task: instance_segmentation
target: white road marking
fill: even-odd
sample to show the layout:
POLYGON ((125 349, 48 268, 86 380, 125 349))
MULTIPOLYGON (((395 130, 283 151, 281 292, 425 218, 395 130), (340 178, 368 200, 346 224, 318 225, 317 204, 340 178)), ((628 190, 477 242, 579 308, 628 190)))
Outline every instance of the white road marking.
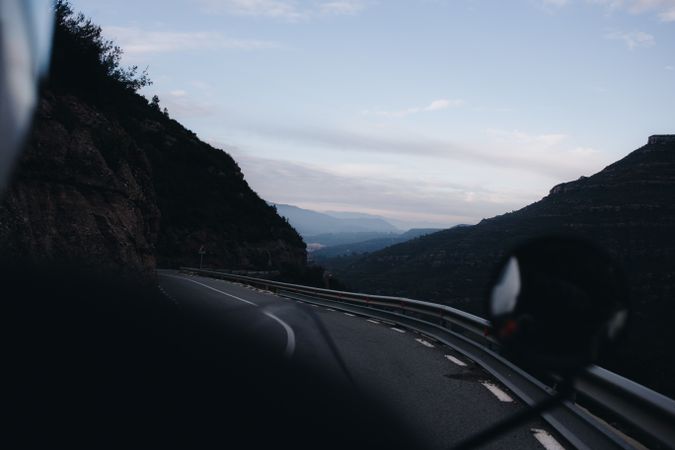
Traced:
POLYGON ((455 357, 451 355, 445 355, 446 358, 452 362, 459 366, 465 367, 467 364, 455 357))
POLYGON ((325 307, 326 311, 335 312, 335 310, 330 308, 326 308, 325 307))
POLYGON ((345 312, 344 314, 347 316, 354 317, 355 317, 355 315, 350 313, 345 312))
POLYGON ((484 386, 502 402, 513 402, 513 398, 494 384, 488 381, 481 381, 480 383, 484 386))
POLYGON ((265 315, 278 322, 284 329, 286 333, 287 337, 287 342, 285 350, 285 356, 289 358, 293 355, 295 347, 295 335, 293 329, 285 322, 275 315, 267 311, 263 311, 265 315))
POLYGON ((380 324, 380 322, 376 321, 377 320, 367 319, 368 322, 375 324, 380 324))
MULTIPOLYGON (((295 346, 295 335, 293 329, 286 323, 275 315, 267 311, 263 311, 264 314, 279 323, 285 330, 287 337, 287 342, 285 350, 285 355, 290 358, 293 354, 295 346)), ((175 278, 181 279, 192 282, 224 295, 253 306, 258 306, 257 304, 220 290, 214 288, 203 283, 187 278, 169 275, 165 275, 175 278)))
POLYGON ((406 333, 406 331, 395 327, 391 327, 391 329, 400 333, 406 333))
POLYGON ((420 338, 418 338, 414 339, 421 344, 429 348, 434 348, 434 345, 429 342, 425 340, 420 338))
POLYGON ((174 278, 180 279, 194 283, 202 286, 219 293, 235 299, 237 300, 253 306, 258 306, 258 305, 250 301, 241 298, 236 296, 214 288, 210 286, 200 282, 187 278, 169 275, 164 275, 174 278))
POLYGON ((550 434, 546 430, 533 428, 530 430, 534 436, 541 445, 548 450, 565 450, 565 448, 550 434))
POLYGON ((310 304, 312 303, 308 304, 313 307, 314 307, 318 308, 319 306, 315 304, 310 304))

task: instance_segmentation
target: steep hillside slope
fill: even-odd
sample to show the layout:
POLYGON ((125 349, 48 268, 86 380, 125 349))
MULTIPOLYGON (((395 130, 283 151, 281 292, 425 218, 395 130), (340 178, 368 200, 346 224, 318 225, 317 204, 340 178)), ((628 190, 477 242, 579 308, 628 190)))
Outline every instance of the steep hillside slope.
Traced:
POLYGON ((127 98, 122 112, 114 105, 100 105, 64 90, 50 90, 43 93, 32 134, 0 207, 0 248, 5 256, 35 261, 83 264, 130 273, 153 273, 156 262, 162 266, 194 265, 199 263, 198 249, 204 245, 206 264, 217 267, 261 269, 303 264, 306 258, 304 244, 296 232, 250 189, 237 165, 229 155, 202 142, 191 132, 148 105, 141 96, 127 98))
POLYGON ((145 73, 137 74, 137 68, 124 68, 119 65, 121 50, 101 36, 101 29, 83 16, 75 14, 65 0, 55 2, 57 21, 55 30, 50 75, 43 89, 32 132, 15 170, 12 182, 0 199, 0 254, 4 260, 38 263, 82 265, 134 277, 152 278, 156 266, 199 265, 199 250, 203 245, 206 265, 224 268, 273 269, 304 267, 306 259, 305 244, 295 230, 249 187, 235 161, 226 153, 200 141, 194 134, 160 111, 157 101, 149 102, 135 91, 150 83, 145 73))
POLYGON ((120 123, 75 96, 46 93, 41 98, 32 133, 9 188, 4 192, 0 206, 0 252, 5 260, 82 265, 129 275, 151 276, 155 266, 155 249, 160 217, 153 185, 151 168, 146 155, 120 123))
POLYGON ((573 233, 592 239, 612 253, 624 267, 630 282, 635 310, 632 334, 620 356, 607 363, 674 395, 675 366, 670 361, 675 334, 672 319, 675 314, 675 136, 652 136, 646 145, 591 177, 555 186, 547 197, 518 211, 487 219, 472 227, 449 229, 385 249, 350 264, 335 274, 354 288, 380 294, 401 295, 446 303, 471 312, 482 314, 485 288, 493 266, 509 247, 522 240, 545 233, 573 233), (644 367, 650 367, 649 375, 645 374, 644 367))

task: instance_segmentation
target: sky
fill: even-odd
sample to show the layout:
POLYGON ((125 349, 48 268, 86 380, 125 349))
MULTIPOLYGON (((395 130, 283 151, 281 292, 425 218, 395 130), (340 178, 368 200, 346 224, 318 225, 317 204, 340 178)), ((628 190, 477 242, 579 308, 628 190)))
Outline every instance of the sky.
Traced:
POLYGON ((123 64, 145 67, 154 83, 140 92, 148 98, 158 94, 161 107, 204 140, 234 156, 250 185, 265 200, 323 211, 353 211, 380 215, 415 226, 447 226, 472 223, 525 206, 544 197, 553 185, 593 174, 646 143, 648 135, 675 133, 675 0, 115 0, 72 0, 72 5, 102 27, 105 35, 124 49, 123 64))

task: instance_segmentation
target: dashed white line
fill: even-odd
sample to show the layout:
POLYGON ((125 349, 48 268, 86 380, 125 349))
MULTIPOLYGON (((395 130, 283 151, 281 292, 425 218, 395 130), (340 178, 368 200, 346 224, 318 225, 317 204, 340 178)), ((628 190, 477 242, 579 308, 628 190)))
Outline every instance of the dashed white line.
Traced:
POLYGON ((502 402, 513 402, 513 398, 494 384, 488 381, 481 381, 480 383, 484 386, 502 402))
POLYGON ((352 317, 355 317, 355 315, 350 313, 345 312, 344 315, 352 317))
POLYGON ((534 436, 541 445, 548 450, 565 450, 563 446, 550 434, 546 430, 533 428, 530 430, 534 436))
POLYGON ((389 328, 400 333, 406 333, 406 331, 395 327, 391 327, 389 328))
POLYGON ((459 366, 465 367, 467 364, 455 357, 451 355, 445 355, 446 358, 455 364, 459 366))
POLYGON ((326 311, 335 312, 336 310, 329 308, 325 308, 326 311))
POLYGON ((434 348, 434 345, 429 342, 425 340, 420 338, 418 338, 414 339, 421 344, 429 348, 434 348))
POLYGON ((377 320, 367 319, 368 322, 375 324, 380 324, 380 322, 376 321, 377 320))
POLYGON ((318 308, 319 306, 315 304, 310 303, 309 305, 313 307, 318 308))

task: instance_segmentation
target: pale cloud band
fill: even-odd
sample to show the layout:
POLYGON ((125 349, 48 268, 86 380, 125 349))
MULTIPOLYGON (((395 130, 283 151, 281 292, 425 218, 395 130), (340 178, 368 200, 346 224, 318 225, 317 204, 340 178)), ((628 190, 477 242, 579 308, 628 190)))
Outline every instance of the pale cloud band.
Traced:
MULTIPOLYGON (((662 22, 675 22, 675 0, 583 0, 587 3, 595 4, 604 6, 610 11, 627 11, 632 14, 655 13, 662 22)), ((558 7, 562 7, 569 4, 574 0, 541 0, 541 4, 549 7, 553 6, 558 7)))
POLYGON ((638 48, 645 48, 654 46, 656 43, 654 36, 648 33, 640 31, 623 32, 615 31, 605 34, 606 39, 623 41, 629 50, 634 50, 638 48))
POLYGON ((298 162, 254 157, 229 147, 228 152, 232 153, 239 164, 252 188, 267 200, 279 203, 287 203, 319 210, 345 210, 376 214, 404 220, 432 222, 438 226, 448 227, 458 223, 474 223, 485 217, 489 217, 505 210, 515 209, 537 199, 536 195, 520 197, 512 193, 508 195, 470 186, 463 186, 453 183, 403 179, 392 176, 375 178, 339 173, 327 167, 298 162), (278 189, 280 184, 284 186, 283 190, 278 189))
POLYGON ((153 53, 160 53, 202 50, 252 50, 275 49, 284 47, 277 42, 249 39, 240 39, 228 37, 219 32, 209 31, 187 32, 161 31, 149 31, 133 27, 106 26, 104 30, 105 34, 115 40, 117 44, 121 46, 127 56, 143 55, 153 53))
POLYGON ((386 117, 403 118, 415 114, 426 112, 431 112, 444 110, 450 108, 457 108, 462 106, 466 103, 460 99, 447 100, 449 99, 438 99, 431 101, 428 105, 420 107, 412 107, 400 110, 364 110, 363 113, 386 117))
POLYGON ((354 15, 362 11, 367 5, 367 0, 338 0, 328 1, 306 0, 197 0, 206 13, 227 14, 255 17, 264 17, 292 22, 305 21, 319 17, 346 15, 354 15))

